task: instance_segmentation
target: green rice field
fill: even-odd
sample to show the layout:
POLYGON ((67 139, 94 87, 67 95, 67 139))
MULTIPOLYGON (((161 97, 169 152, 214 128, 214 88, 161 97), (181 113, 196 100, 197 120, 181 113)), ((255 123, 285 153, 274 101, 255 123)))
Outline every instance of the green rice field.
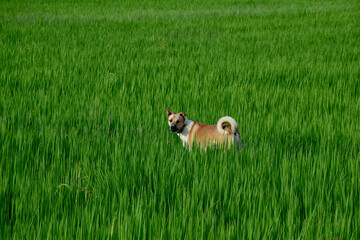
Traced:
POLYGON ((224 0, 74 1, 4 1, 0 2, 0 239, 330 239, 360 239, 360 5, 359 1, 243 0, 224 0), (191 120, 214 125, 221 116, 232 116, 238 123, 243 145, 240 151, 211 149, 205 152, 195 148, 190 152, 183 147, 179 137, 168 130, 166 108, 186 113, 191 120))

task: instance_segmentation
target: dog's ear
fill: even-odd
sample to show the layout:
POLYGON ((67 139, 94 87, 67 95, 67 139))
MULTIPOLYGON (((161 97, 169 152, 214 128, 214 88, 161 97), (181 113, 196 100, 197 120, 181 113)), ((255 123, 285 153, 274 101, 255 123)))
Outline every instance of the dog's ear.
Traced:
POLYGON ((169 109, 167 109, 167 115, 168 117, 174 113, 174 112, 169 109))
POLYGON ((184 118, 188 115, 182 112, 178 114, 184 118))

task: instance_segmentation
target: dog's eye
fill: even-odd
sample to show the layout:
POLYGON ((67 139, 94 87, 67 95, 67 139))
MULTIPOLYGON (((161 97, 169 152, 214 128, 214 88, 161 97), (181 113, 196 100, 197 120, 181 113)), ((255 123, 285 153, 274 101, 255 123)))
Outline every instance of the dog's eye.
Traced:
POLYGON ((171 123, 173 121, 172 118, 169 122, 171 123))
POLYGON ((181 121, 177 120, 176 123, 179 123, 181 121))

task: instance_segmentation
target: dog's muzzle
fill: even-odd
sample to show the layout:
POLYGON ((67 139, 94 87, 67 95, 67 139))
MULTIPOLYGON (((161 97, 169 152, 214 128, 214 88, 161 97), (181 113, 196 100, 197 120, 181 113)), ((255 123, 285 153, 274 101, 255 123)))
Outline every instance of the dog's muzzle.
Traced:
POLYGON ((175 126, 171 126, 170 128, 171 132, 177 132, 178 130, 179 129, 175 126))

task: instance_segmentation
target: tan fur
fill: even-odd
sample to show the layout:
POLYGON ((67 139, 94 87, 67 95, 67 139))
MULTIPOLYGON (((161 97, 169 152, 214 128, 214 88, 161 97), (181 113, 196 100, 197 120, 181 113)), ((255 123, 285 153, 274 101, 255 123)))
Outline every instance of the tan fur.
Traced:
MULTIPOLYGON (((217 126, 215 125, 209 125, 201 123, 195 122, 190 132, 190 137, 189 142, 190 148, 194 143, 200 145, 200 147, 205 148, 211 145, 217 144, 218 145, 223 146, 227 146, 230 148, 232 144, 234 141, 234 137, 230 134, 222 134, 217 130, 217 126)), ((226 130, 231 131, 230 127, 226 127, 226 130)))
MULTIPOLYGON (((167 108, 168 123, 172 131, 176 130, 181 131, 184 126, 187 123, 192 125, 190 129, 185 129, 185 132, 179 132, 178 134, 183 141, 184 147, 186 143, 190 148, 195 145, 198 145, 202 148, 206 148, 211 145, 226 146, 229 148, 236 142, 240 147, 241 142, 240 137, 238 131, 236 122, 232 119, 236 126, 226 125, 221 126, 222 129, 218 129, 218 125, 210 125, 189 120, 186 118, 186 114, 182 113, 175 113, 167 108), (225 132, 229 134, 225 134, 225 132)), ((218 123, 222 125, 222 122, 218 123)))

